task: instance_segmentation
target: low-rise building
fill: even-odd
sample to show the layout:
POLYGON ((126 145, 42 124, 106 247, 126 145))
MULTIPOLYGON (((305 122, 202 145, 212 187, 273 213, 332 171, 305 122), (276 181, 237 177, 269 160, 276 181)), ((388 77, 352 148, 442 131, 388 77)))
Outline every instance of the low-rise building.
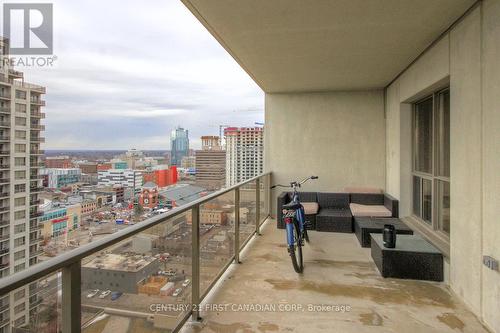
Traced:
POLYGON ((40 175, 44 176, 44 186, 54 189, 58 189, 66 186, 70 184, 76 183, 80 181, 81 171, 79 168, 42 168, 39 173, 40 175))
POLYGON ((80 204, 69 204, 49 202, 42 207, 42 214, 40 218, 40 223, 42 226, 42 237, 49 238, 61 235, 65 233, 79 228, 80 227, 82 212, 82 208, 80 204))
POLYGON ((126 293, 138 293, 138 285, 144 283, 151 276, 157 273, 159 269, 159 260, 153 256, 133 255, 126 255, 109 253, 107 254, 100 254, 90 261, 82 265, 82 284, 84 289, 94 289, 118 291, 126 293))
POLYGON ((49 156, 45 158, 45 167, 48 168, 72 168, 73 166, 71 159, 69 156, 49 156))
POLYGON ((98 185, 103 186, 121 185, 128 187, 140 188, 143 183, 143 175, 142 171, 140 171, 129 169, 110 169, 108 170, 98 171, 98 185))

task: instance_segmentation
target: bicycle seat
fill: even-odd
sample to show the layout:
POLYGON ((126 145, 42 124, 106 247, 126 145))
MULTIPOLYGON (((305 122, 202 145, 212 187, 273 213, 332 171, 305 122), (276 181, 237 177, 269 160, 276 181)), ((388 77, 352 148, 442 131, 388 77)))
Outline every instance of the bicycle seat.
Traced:
POLYGON ((290 203, 283 205, 282 208, 288 210, 295 210, 299 209, 302 205, 300 203, 290 202, 290 203))

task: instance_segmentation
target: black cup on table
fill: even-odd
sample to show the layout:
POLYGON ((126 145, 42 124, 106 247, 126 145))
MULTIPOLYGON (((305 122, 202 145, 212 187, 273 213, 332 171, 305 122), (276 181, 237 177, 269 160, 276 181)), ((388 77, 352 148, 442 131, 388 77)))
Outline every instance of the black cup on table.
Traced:
POLYGON ((396 230, 393 224, 386 224, 384 225, 383 234, 383 243, 384 247, 389 248, 395 248, 396 244, 396 230))

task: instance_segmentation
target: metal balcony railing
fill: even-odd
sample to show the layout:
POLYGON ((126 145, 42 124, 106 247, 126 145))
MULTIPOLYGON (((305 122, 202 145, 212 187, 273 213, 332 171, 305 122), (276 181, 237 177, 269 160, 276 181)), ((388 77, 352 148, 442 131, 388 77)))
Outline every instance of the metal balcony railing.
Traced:
POLYGON ((21 81, 13 81, 13 85, 16 86, 28 89, 44 94, 46 93, 46 88, 42 86, 34 84, 21 81))
MULTIPOLYGON (((33 130, 41 131, 45 130, 45 125, 41 124, 31 124, 31 125, 30 129, 33 130)), ((7 126, 11 126, 9 125, 11 124, 7 125, 7 126)))
POLYGON ((6 106, 1 106, 0 109, 0 113, 6 113, 10 114, 10 107, 6 106))
POLYGON ((36 118, 43 118, 41 119, 45 118, 45 113, 40 111, 33 111, 33 109, 30 113, 31 117, 36 118))
POLYGON ((45 100, 37 99, 35 98, 36 99, 31 98, 33 99, 30 99, 30 103, 33 104, 41 106, 45 106, 46 104, 45 100))
MULTIPOLYGON (((261 224, 268 216, 270 204, 270 193, 271 173, 265 173, 231 187, 209 194, 189 203, 120 230, 114 233, 29 267, 19 272, 0 279, 0 295, 5 295, 19 288, 42 279, 50 279, 60 272, 62 279, 61 289, 62 294, 61 315, 62 333, 81 333, 82 289, 82 260, 87 265, 88 257, 98 260, 106 249, 117 247, 143 232, 150 234, 156 232, 159 237, 160 230, 168 225, 176 226, 175 221, 184 217, 182 233, 188 239, 181 239, 174 243, 163 236, 166 244, 187 244, 181 251, 189 252, 188 265, 190 265, 191 279, 186 282, 190 287, 190 293, 186 292, 184 301, 187 306, 176 318, 172 331, 178 331, 191 315, 197 321, 199 317, 199 305, 231 264, 240 262, 240 252, 255 234, 259 234, 261 224), (219 221, 224 232, 226 245, 221 247, 207 242, 206 234, 211 228, 207 226, 206 208, 218 204, 225 206, 229 199, 231 203, 231 223, 219 221), (220 263, 212 273, 208 279, 206 270, 213 267, 206 264, 206 255, 216 250, 225 251, 223 257, 213 257, 213 263, 220 263), (239 211, 251 211, 253 215, 246 214, 244 221, 239 211)), ((172 304, 180 302, 182 298, 177 298, 172 304)), ((178 260, 180 255, 173 257, 178 260)))
POLYGON ((9 69, 9 75, 19 78, 22 78, 23 76, 23 72, 14 70, 13 69, 9 69))

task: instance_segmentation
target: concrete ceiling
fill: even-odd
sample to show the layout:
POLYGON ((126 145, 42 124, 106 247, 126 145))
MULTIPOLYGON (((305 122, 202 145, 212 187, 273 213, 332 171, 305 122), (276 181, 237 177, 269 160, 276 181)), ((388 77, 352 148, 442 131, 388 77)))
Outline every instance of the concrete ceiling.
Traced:
POLYGON ((375 89, 384 87, 473 4, 476 0, 181 0, 265 92, 304 92, 311 91, 375 89))

